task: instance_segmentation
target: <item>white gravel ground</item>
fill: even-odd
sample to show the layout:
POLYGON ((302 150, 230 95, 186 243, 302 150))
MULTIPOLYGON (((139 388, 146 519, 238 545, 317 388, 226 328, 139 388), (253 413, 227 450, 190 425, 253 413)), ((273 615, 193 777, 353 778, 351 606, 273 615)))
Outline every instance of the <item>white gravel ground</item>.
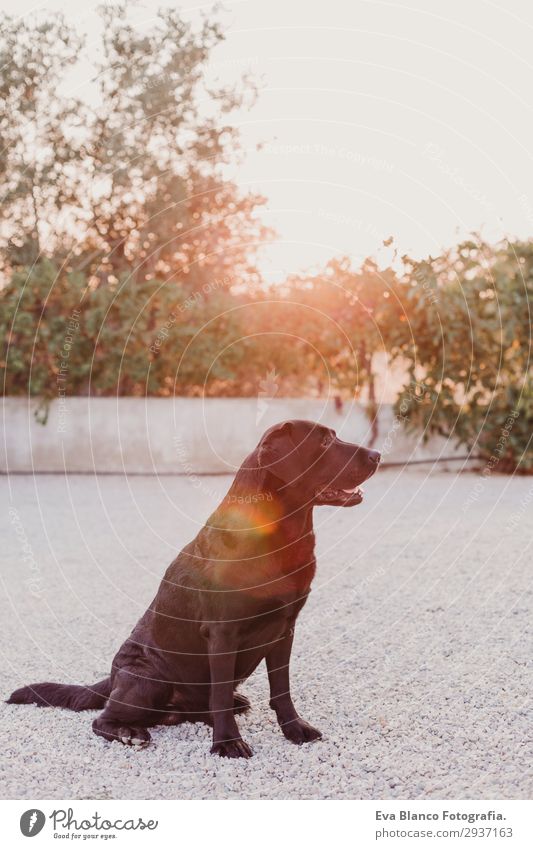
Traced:
MULTIPOLYGON (((351 510, 324 508, 316 511, 319 568, 310 600, 299 620, 293 658, 293 692, 301 714, 324 732, 324 740, 298 749, 283 738, 269 709, 266 674, 262 667, 242 689, 252 699, 253 711, 239 723, 256 756, 249 761, 225 761, 209 755, 210 729, 199 725, 154 729, 151 748, 136 752, 94 736, 90 727, 94 712, 76 714, 56 709, 2 705, 0 791, 3 798, 528 798, 533 793, 531 704, 533 480, 493 476, 481 483, 479 476, 382 471, 366 485, 366 502, 351 510)), ((228 478, 151 478, 22 476, 1 480, 3 694, 32 681, 92 682, 106 675, 114 652, 154 594, 167 564, 205 518, 229 484, 228 478)))

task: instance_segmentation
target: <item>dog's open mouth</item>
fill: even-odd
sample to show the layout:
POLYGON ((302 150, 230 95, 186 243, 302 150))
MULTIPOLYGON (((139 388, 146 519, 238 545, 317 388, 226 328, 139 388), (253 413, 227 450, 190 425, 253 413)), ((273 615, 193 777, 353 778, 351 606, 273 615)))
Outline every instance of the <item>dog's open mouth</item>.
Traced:
POLYGON ((318 490, 315 495, 315 503, 319 505, 346 506, 354 506, 362 502, 363 498, 363 491, 358 487, 351 489, 335 489, 330 487, 318 490))

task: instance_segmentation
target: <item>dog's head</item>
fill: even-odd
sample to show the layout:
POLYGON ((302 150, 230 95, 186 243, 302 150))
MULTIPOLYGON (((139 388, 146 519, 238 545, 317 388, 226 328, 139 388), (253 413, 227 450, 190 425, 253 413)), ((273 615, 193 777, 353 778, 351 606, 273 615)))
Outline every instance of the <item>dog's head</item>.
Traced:
POLYGON ((353 506, 362 502, 362 492, 357 488, 377 470, 380 459, 380 453, 340 440, 333 430, 313 422, 298 420, 292 420, 274 426, 267 430, 258 446, 257 455, 257 464, 279 482, 278 491, 297 494, 302 503, 318 505, 353 506))

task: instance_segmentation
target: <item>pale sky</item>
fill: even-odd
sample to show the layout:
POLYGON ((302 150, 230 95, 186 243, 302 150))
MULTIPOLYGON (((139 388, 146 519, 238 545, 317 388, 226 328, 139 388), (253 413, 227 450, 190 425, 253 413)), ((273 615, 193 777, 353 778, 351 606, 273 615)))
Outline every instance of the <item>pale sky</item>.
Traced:
MULTIPOLYGON (((213 57, 213 69, 225 80, 236 79, 244 68, 252 71, 262 87, 254 109, 235 116, 246 152, 246 162, 234 171, 240 185, 266 194, 269 201, 261 216, 280 233, 277 241, 264 249, 261 262, 267 280, 283 279, 287 274, 322 265, 333 255, 349 254, 356 265, 368 254, 376 255, 382 241, 393 234, 399 253, 433 254, 475 229, 491 240, 507 235, 533 236, 532 100, 533 80, 533 4, 520 0, 467 0, 394 2, 333 0, 314 2, 302 0, 226 0, 223 18, 227 25, 227 40, 213 57)), ((88 33, 90 42, 99 36, 94 0, 52 0, 42 5, 23 0, 0 0, 0 8, 17 15, 30 15, 33 9, 61 10, 88 33)), ((136 4, 135 21, 143 28, 160 5, 174 5, 190 16, 213 5, 155 1, 136 4)), ((87 61, 67 83, 69 92, 87 96, 91 69, 87 61)))

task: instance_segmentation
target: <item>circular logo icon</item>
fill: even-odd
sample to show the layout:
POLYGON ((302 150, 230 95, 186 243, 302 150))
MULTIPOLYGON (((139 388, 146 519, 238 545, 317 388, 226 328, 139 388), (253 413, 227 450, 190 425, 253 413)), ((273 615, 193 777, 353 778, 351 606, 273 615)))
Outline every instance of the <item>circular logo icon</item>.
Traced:
POLYGON ((29 809, 23 813, 20 819, 20 829, 23 835, 27 837, 32 837, 38 834, 44 826, 46 819, 45 815, 40 809, 29 809))

